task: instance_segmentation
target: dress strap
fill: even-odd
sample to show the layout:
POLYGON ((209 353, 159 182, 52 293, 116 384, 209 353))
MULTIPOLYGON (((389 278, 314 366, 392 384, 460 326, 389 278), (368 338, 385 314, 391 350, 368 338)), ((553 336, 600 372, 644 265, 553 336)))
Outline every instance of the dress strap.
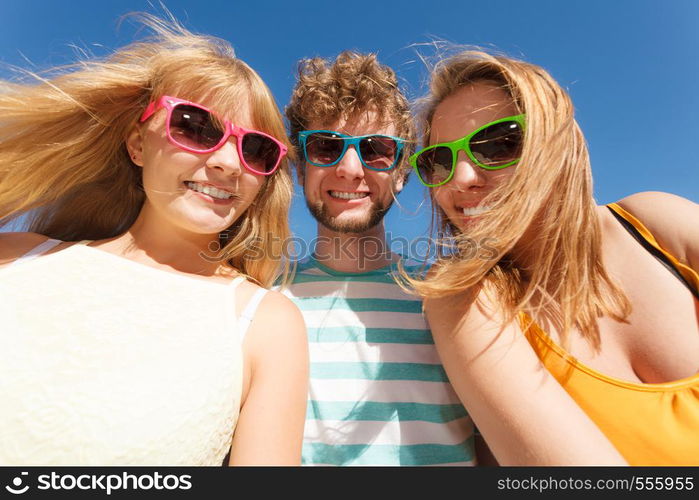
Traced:
POLYGON ((259 288, 250 300, 241 314, 240 321, 240 328, 239 332, 240 342, 242 343, 256 312, 257 309, 264 296, 268 290, 263 288, 259 288))
POLYGON ((7 266, 8 268, 12 266, 32 260, 38 257, 44 253, 50 250, 62 242, 63 241, 49 238, 45 241, 30 250, 18 258, 7 266))

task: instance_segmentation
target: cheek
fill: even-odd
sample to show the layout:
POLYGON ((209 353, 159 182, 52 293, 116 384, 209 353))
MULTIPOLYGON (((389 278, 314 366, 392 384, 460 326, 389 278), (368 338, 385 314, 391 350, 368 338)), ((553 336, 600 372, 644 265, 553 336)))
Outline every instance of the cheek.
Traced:
POLYGON ((365 181, 371 191, 376 193, 380 193, 383 195, 388 195, 397 188, 396 180, 389 172, 380 172, 370 171, 369 169, 365 169, 365 181))
POLYGON ((247 198, 251 201, 256 197, 266 182, 266 177, 252 174, 245 174, 245 178, 241 179, 241 186, 244 190, 247 198))
POLYGON ((182 181, 181 177, 188 177, 191 173, 202 165, 202 158, 192 153, 186 152, 176 148, 171 148, 166 145, 165 147, 144 152, 142 171, 143 173, 144 183, 148 181, 160 184, 178 183, 182 181))
POLYGON ((304 188, 307 192, 314 192, 318 189, 322 179, 324 175, 324 171, 319 168, 311 166, 307 166, 303 176, 303 180, 304 188))
POLYGON ((487 173, 490 185, 494 187, 510 182, 515 172, 515 167, 509 167, 501 170, 491 171, 487 173))
POLYGON ((447 213, 453 207, 453 203, 450 194, 450 190, 443 187, 438 187, 432 189, 432 196, 435 203, 438 206, 447 213))
POLYGON ((142 141, 141 148, 144 159, 157 157, 162 155, 163 153, 168 152, 171 154, 178 150, 177 148, 170 143, 167 137, 164 125, 162 126, 153 126, 156 124, 149 124, 149 127, 142 131, 142 141))
POLYGON ((163 170, 161 166, 163 162, 157 161, 150 161, 146 160, 143 167, 141 167, 143 185, 145 189, 162 186, 168 183, 169 176, 165 175, 161 170, 163 170))

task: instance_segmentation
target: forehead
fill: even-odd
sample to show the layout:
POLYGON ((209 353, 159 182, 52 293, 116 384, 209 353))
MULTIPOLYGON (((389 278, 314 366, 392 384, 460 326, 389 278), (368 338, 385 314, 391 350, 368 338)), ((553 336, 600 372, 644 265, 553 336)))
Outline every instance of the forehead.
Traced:
POLYGON ((331 130, 354 136, 377 134, 382 135, 395 135, 395 124, 388 122, 380 116, 378 112, 374 109, 360 111, 348 116, 343 116, 338 119, 325 121, 319 120, 312 121, 309 125, 309 130, 331 130))
POLYGON ((192 85, 198 82, 183 82, 174 89, 164 92, 168 95, 189 101, 208 109, 218 116, 235 124, 244 126, 247 122, 248 128, 252 124, 253 118, 250 103, 250 94, 247 88, 241 85, 208 85, 200 83, 196 86, 192 85))
POLYGON ((512 99, 507 92, 493 84, 485 83, 476 83, 459 89, 443 100, 435 109, 431 124, 431 132, 430 143, 454 140, 493 120, 517 114, 517 109, 512 99))
POLYGON ((237 125, 243 126, 247 128, 252 128, 253 122, 253 118, 250 104, 248 99, 229 99, 212 97, 204 97, 193 101, 207 108, 221 118, 228 120, 237 125))

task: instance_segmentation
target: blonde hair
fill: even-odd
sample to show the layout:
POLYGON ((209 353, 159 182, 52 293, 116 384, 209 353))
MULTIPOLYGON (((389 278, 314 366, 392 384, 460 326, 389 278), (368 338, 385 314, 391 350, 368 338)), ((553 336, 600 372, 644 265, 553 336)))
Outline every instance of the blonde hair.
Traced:
POLYGON ((376 54, 361 54, 351 51, 344 51, 338 55, 333 62, 317 57, 300 61, 298 71, 298 80, 289 103, 285 110, 290 126, 291 141, 297 149, 297 155, 301 158, 303 153, 299 150, 298 132, 308 129, 310 122, 328 123, 370 109, 377 110, 379 121, 395 125, 395 135, 408 141, 404 146, 400 164, 393 170, 394 174, 407 179, 410 169, 407 159, 414 150, 416 134, 415 127, 408 100, 400 89, 395 73, 391 68, 378 62, 376 54))
MULTIPOLYGON (((189 32, 173 19, 165 21, 148 14, 139 14, 137 19, 155 33, 152 37, 123 47, 104 60, 87 60, 51 71, 47 77, 25 71, 31 82, 0 82, 0 227, 22 215, 29 216, 30 230, 63 240, 99 239, 113 237, 127 230, 137 218, 145 198, 142 186, 141 169, 131 162, 125 143, 128 134, 149 102, 163 95, 172 95, 194 101, 205 97, 216 110, 235 109, 243 99, 249 101, 254 127, 275 137, 289 146, 282 118, 270 91, 255 71, 235 56, 232 47, 225 41, 189 32)), ((250 208, 219 239, 220 249, 217 259, 265 286, 270 286, 279 274, 288 274, 288 260, 281 258, 284 245, 290 234, 287 219, 293 188, 286 158, 278 172, 267 178, 250 208), (263 249, 263 257, 252 259, 246 254, 252 246, 263 249)))
POLYGON ((563 340, 572 328, 577 328, 595 347, 599 347, 598 317, 607 315, 622 322, 630 312, 630 302, 603 267, 600 231, 593 194, 589 155, 584 137, 574 118, 573 105, 568 95, 543 68, 507 57, 469 49, 442 61, 433 70, 429 96, 425 101, 422 116, 425 144, 429 143, 431 121, 438 105, 457 90, 477 83, 494 85, 508 93, 519 113, 526 113, 525 135, 521 159, 510 181, 498 186, 483 204, 494 207, 464 234, 459 234, 432 198, 442 237, 454 235, 456 243, 454 255, 442 257, 425 280, 406 279, 424 297, 438 297, 462 292, 474 287, 495 296, 505 324, 514 320, 519 311, 523 311, 540 320, 554 321, 559 325, 563 340), (527 254, 533 256, 531 265, 524 269, 515 261, 511 252, 527 232, 528 237, 527 254), (475 258, 460 258, 465 252, 488 241, 495 257, 487 260, 482 253, 475 258))

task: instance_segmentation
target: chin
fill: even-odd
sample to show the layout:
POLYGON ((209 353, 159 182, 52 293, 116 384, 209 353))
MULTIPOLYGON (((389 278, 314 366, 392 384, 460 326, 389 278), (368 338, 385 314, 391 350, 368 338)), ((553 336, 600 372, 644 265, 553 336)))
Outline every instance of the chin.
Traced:
POLYGON ((473 220, 466 219, 462 216, 457 216, 449 217, 449 224, 452 228, 452 230, 455 234, 458 233, 468 233, 467 229, 473 224, 473 220))
POLYGON ((230 221, 217 218, 215 220, 211 220, 211 218, 191 218, 184 223, 179 225, 191 233, 202 235, 217 235, 226 230, 232 225, 235 219, 230 221))
POLYGON ((373 228, 380 223, 384 216, 383 212, 374 209, 362 211, 361 213, 350 213, 344 212, 336 216, 330 216, 324 213, 320 218, 316 217, 324 226, 334 231, 342 233, 363 233, 373 228))
POLYGON ((219 232, 224 230, 231 226, 236 220, 245 214, 245 208, 234 207, 224 210, 196 210, 188 212, 191 223, 200 226, 202 230, 207 232, 211 231, 215 232, 219 232))

